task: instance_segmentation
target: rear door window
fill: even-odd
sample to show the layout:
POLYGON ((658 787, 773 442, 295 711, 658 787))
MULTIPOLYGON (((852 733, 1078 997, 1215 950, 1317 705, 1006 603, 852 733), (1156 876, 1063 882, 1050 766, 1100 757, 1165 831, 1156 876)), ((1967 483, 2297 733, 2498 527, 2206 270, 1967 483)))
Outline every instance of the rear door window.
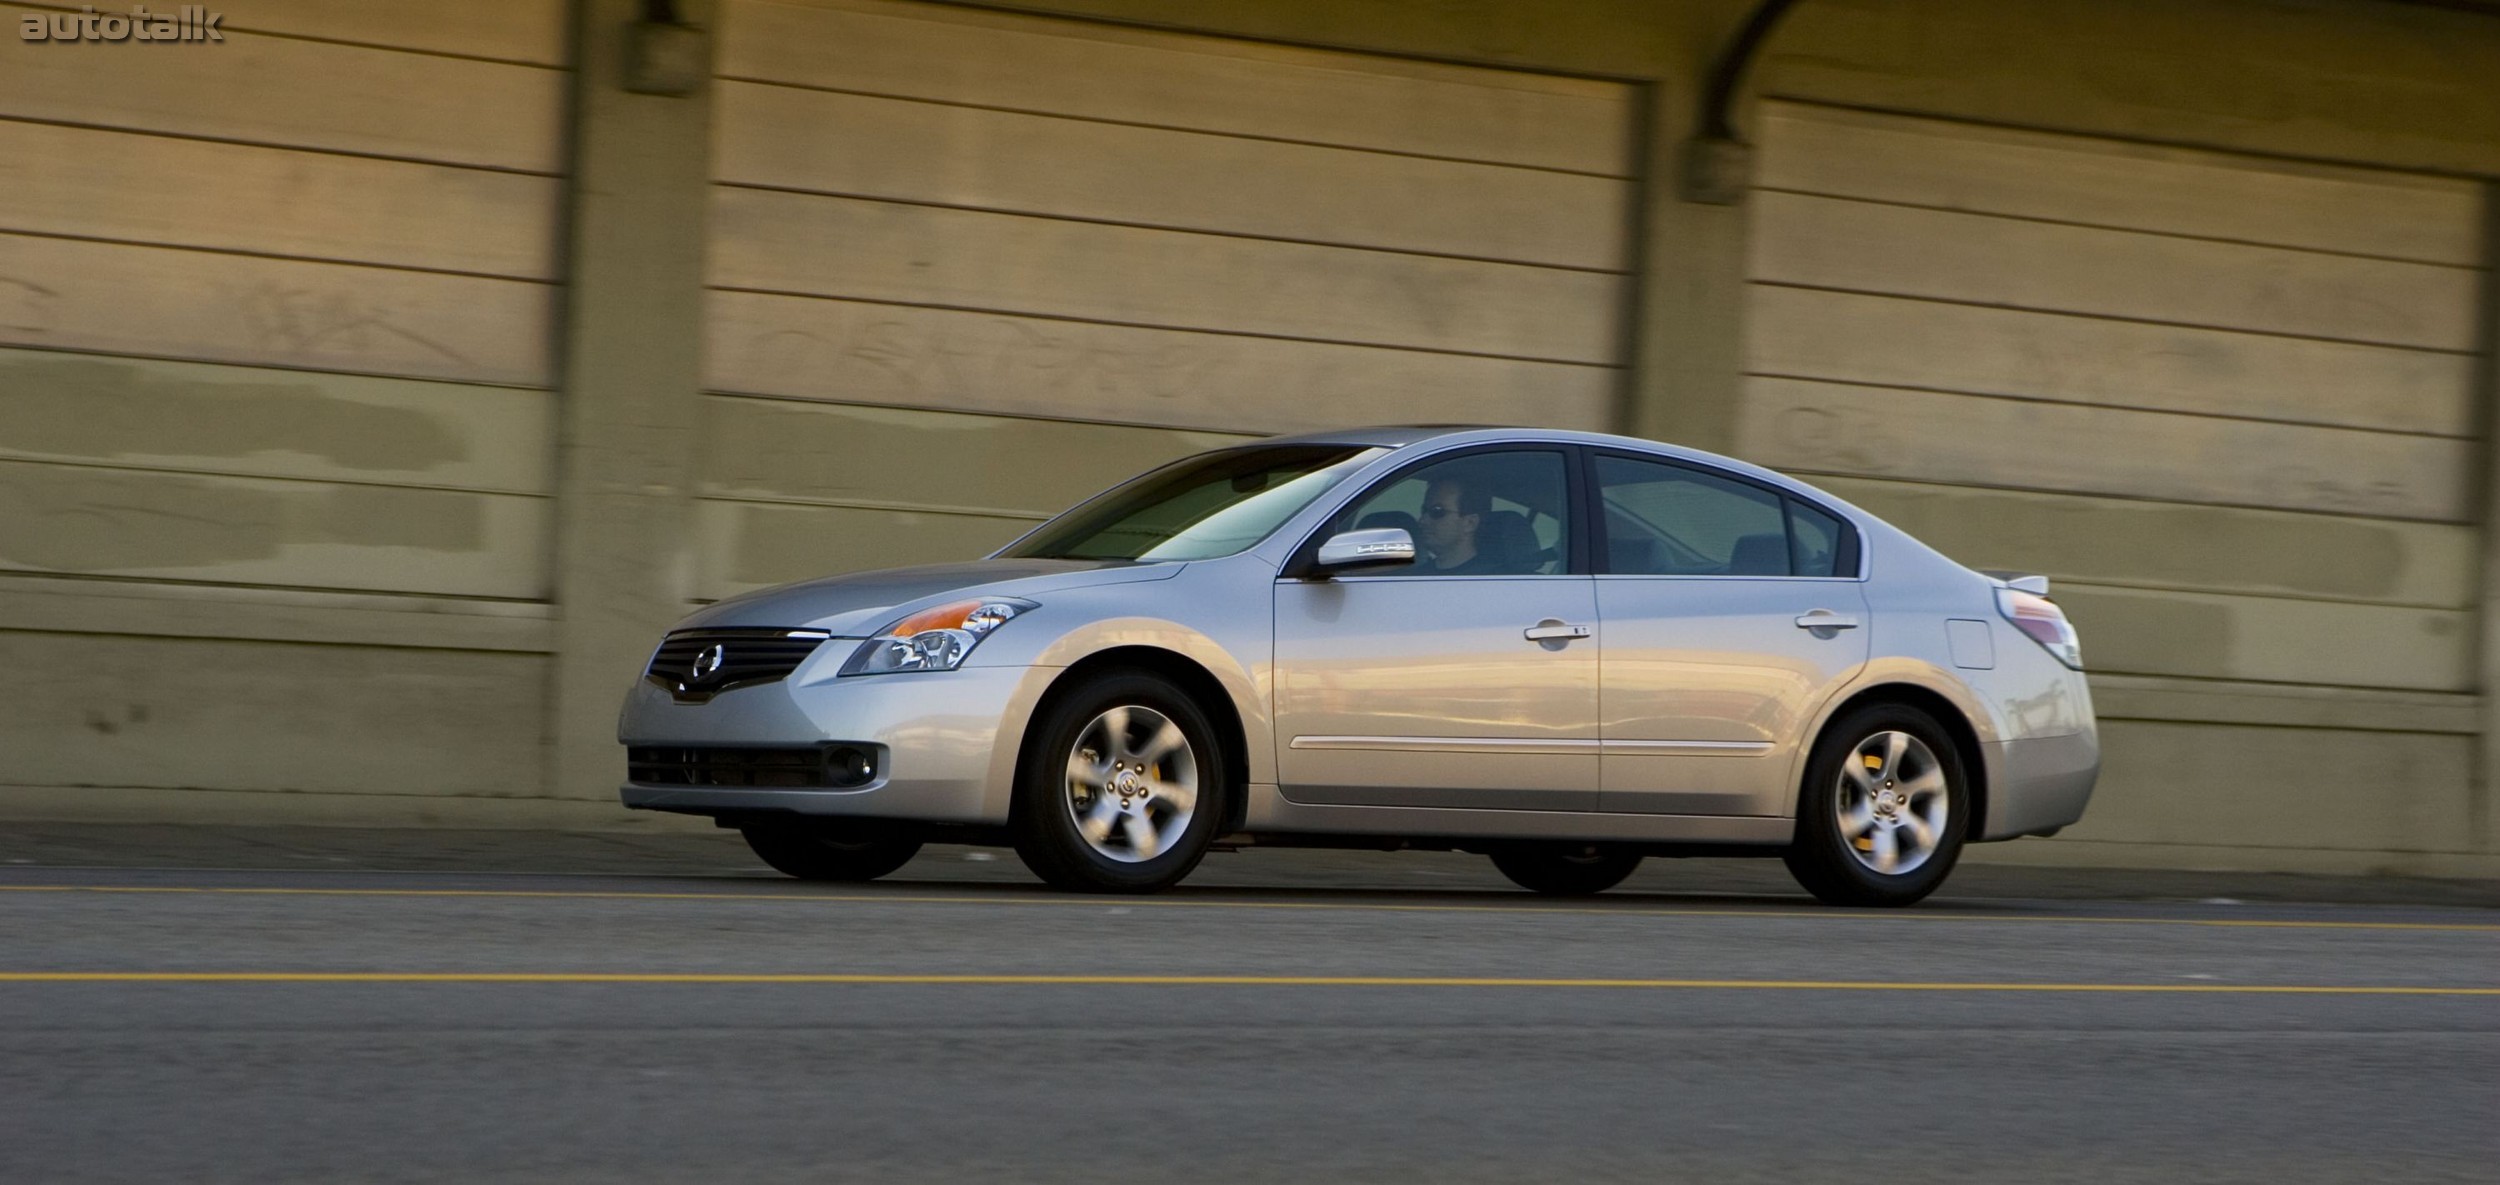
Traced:
POLYGON ((1691 468, 1614 455, 1599 455, 1594 466, 1600 505, 1603 509, 1606 571, 1627 575, 1789 576, 1796 573, 1786 499, 1761 487, 1691 468))

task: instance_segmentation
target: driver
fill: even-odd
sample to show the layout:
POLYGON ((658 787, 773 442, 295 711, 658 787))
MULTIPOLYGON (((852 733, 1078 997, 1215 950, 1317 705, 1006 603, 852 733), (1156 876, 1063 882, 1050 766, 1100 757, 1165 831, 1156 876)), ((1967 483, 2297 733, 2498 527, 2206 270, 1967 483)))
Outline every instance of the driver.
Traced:
POLYGON ((1459 476, 1436 477, 1429 485, 1419 514, 1422 551, 1420 566, 1426 572, 1444 575, 1500 574, 1494 561, 1478 549, 1477 531, 1491 508, 1491 495, 1481 484, 1459 476))

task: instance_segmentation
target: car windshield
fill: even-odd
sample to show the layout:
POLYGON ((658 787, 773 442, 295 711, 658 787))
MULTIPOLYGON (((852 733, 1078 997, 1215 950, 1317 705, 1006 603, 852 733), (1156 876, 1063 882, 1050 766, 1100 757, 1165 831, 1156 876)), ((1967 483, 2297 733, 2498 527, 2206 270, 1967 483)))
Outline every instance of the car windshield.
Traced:
POLYGON ((1359 467, 1388 450, 1344 445, 1275 445, 1226 450, 1188 458, 1139 477, 1059 516, 999 554, 1004 557, 1156 561, 1202 560, 1235 554, 1252 546, 1359 467))

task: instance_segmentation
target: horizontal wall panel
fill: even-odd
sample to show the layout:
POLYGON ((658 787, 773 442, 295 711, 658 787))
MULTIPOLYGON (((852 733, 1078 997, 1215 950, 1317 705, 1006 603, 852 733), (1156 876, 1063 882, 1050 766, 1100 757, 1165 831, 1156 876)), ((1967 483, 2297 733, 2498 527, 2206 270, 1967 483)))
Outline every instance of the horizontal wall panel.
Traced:
POLYGON ((1615 84, 1450 66, 1109 26, 906 4, 793 4, 732 0, 724 14, 717 69, 726 76, 1108 120, 1416 154, 1620 175, 1630 174, 1630 88, 1615 84))
POLYGON ((536 655, 0 631, 0 661, 12 674, 0 683, 0 750, 11 754, 7 782, 20 785, 191 788, 353 794, 528 796, 540 794, 541 724, 547 700, 547 659, 536 655))
POLYGON ((2324 166, 1773 102, 1762 111, 1758 186, 1921 206, 2472 267, 2481 265, 2481 196, 2472 182, 2324 166))
POLYGON ((0 576, 0 621, 17 630, 63 633, 288 641, 443 649, 552 653, 555 634, 553 607, 543 603, 45 576, 10 573, 0 576))
POLYGON ((1749 293, 1747 369, 1758 374, 2032 397, 2042 399, 2465 436, 2475 431, 2470 392, 2477 361, 2470 355, 2013 310, 1758 284, 1749 293))
POLYGON ((0 569, 24 571, 523 599, 545 597, 550 503, 543 498, 390 487, 239 478, 0 461, 0 569))
POLYGON ((0 344, 138 354, 474 381, 540 385, 548 382, 553 287, 548 284, 0 234, 0 344))
POLYGON ((2105 0, 2048 6, 1992 0, 1924 0, 1915 6, 1880 3, 1827 4, 1780 28, 1757 62, 1762 87, 1773 94, 1864 108, 1885 108, 2310 158, 2338 159, 2461 174, 2500 175, 2500 108, 2489 101, 2500 58, 2486 6, 2244 3, 2218 8, 2159 0, 2105 0))
POLYGON ((2470 612, 2254 597, 2109 588, 2070 582, 2053 587, 2053 594, 2075 622, 2087 665, 2094 671, 2432 691, 2467 691, 2476 684, 2470 612))
POLYGON ((1598 269, 1621 269, 1629 186, 1611 179, 724 81, 717 87, 715 178, 742 184, 1357 246, 1598 269))
POLYGON ((717 396, 707 400, 700 472, 703 493, 757 499, 885 504, 900 507, 1054 514, 1120 481, 1179 457, 1248 440, 1241 436, 1125 426, 717 396))
POLYGON ((2480 560, 2474 527, 2126 499, 2034 493, 1843 477, 1817 477, 1813 483, 1891 523, 1970 567, 2183 590, 2297 596, 2459 609, 2474 606, 2480 560))
POLYGON ((1752 276, 1757 280, 1994 305, 2458 351, 2476 349, 2479 271, 2161 236, 1764 191, 1753 196, 1752 276))
POLYGON ((554 279, 559 182, 547 177, 0 120, 0 230, 28 232, 540 279, 554 279))
POLYGON ((2482 732, 2484 704, 2478 695, 2290 685, 2096 673, 2089 678, 2097 718, 2103 722, 2120 719, 2267 725, 2371 731, 2426 732, 2472 735, 2482 732))
POLYGON ((719 391, 796 396, 830 401, 993 412, 1240 432, 1273 433, 1387 422, 1517 422, 1532 412, 1536 426, 1596 428, 1606 424, 1617 374, 1613 368, 1475 358, 1424 352, 1122 327, 806 298, 715 291, 709 295, 706 387, 719 391))
POLYGON ((227 30, 225 41, 214 45, 70 47, 22 42, 14 35, 21 16, 38 10, 0 4, 0 25, 12 33, 0 42, 0 116, 549 173, 562 171, 567 78, 560 70, 227 30))
POLYGON ((2458 851, 2473 847, 2471 792, 2475 741, 2473 737, 2129 721, 2106 723, 2101 730, 2104 764, 2089 810, 2061 839, 2316 848, 2361 851, 2458 851))
POLYGON ((0 348, 0 456, 144 466, 242 475, 450 486, 496 492, 547 493, 552 487, 554 396, 546 391, 0 348))
POLYGON ((566 65, 569 57, 569 6, 562 0, 429 0, 424 4, 341 3, 336 0, 249 0, 248 9, 226 9, 225 31, 271 32, 381 46, 556 66, 566 65))
POLYGON ((1624 282, 1615 275, 716 186, 708 267, 713 285, 867 299, 1600 364, 1612 361, 1619 349, 1616 319, 1624 282))
POLYGON ((697 596, 713 600, 764 586, 838 573, 926 563, 978 560, 1034 527, 1031 519, 891 510, 701 501, 696 516, 699 557, 697 596))
POLYGON ((2376 517, 2463 521, 2470 517, 2474 446, 2467 441, 1778 379, 1748 379, 1739 430, 1745 456, 1776 467, 1833 473, 2169 500, 2362 514, 2376 517))

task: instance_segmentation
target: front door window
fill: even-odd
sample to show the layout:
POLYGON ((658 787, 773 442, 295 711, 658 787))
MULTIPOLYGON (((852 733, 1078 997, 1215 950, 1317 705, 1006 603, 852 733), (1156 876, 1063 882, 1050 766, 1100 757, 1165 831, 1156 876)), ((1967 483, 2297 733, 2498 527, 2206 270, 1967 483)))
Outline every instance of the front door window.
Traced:
POLYGON ((1362 499, 1340 518, 1340 529, 1395 527, 1408 530, 1417 545, 1418 559, 1412 567, 1386 570, 1393 576, 1527 576, 1569 573, 1569 504, 1565 455, 1547 451, 1507 451, 1471 454, 1424 467, 1393 480, 1362 499))

